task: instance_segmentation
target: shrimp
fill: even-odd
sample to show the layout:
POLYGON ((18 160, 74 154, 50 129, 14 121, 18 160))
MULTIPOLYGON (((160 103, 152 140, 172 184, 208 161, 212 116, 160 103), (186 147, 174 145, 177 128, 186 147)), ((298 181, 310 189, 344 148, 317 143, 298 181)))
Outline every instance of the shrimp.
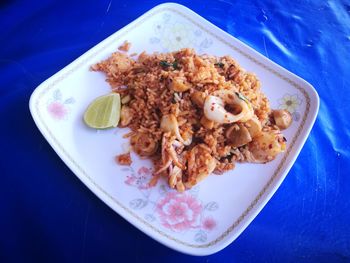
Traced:
POLYGON ((158 148, 158 141, 157 141, 149 134, 137 132, 138 133, 133 134, 131 138, 130 143, 134 151, 138 154, 143 157, 147 156, 151 156, 155 154, 158 148))
POLYGON ((204 104, 204 114, 206 118, 212 121, 219 123, 233 123, 239 121, 243 122, 247 121, 252 118, 254 114, 253 109, 249 101, 239 93, 233 91, 227 90, 219 90, 210 95, 206 97, 204 104), (229 106, 234 109, 238 111, 238 113, 233 113, 229 112, 225 109, 225 105, 229 106))
POLYGON ((275 159, 278 154, 285 151, 286 147, 286 143, 284 138, 282 134, 278 131, 270 132, 262 132, 257 136, 255 137, 253 141, 249 143, 248 147, 254 158, 255 162, 260 163, 265 163, 274 159, 275 159))

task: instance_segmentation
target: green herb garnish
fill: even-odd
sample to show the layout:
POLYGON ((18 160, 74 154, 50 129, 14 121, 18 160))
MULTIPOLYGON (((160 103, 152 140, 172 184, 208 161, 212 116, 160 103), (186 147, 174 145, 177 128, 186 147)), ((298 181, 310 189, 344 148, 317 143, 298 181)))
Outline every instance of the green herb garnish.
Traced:
POLYGON ((239 99, 240 99, 248 103, 249 101, 244 95, 238 92, 235 92, 235 93, 239 99))
POLYGON ((164 68, 172 67, 176 70, 181 68, 180 67, 177 61, 176 61, 172 63, 168 62, 164 60, 163 60, 159 62, 160 66, 164 68))
POLYGON ((173 66, 173 67, 175 70, 180 69, 180 68, 177 61, 175 61, 172 66, 173 66))
POLYGON ((164 60, 162 60, 161 62, 160 60, 160 64, 159 62, 160 66, 162 66, 164 68, 166 68, 172 66, 172 63, 170 63, 164 60))
POLYGON ((220 62, 216 62, 218 63, 214 63, 214 65, 219 67, 222 68, 224 67, 224 63, 220 62))

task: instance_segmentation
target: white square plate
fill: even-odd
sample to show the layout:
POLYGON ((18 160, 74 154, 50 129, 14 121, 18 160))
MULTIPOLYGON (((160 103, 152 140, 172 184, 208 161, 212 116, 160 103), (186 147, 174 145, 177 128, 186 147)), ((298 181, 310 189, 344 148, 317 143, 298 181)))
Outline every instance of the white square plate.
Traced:
POLYGON ((318 95, 311 85, 274 63, 185 7, 177 4, 163 4, 154 8, 97 45, 36 88, 30 99, 30 109, 36 124, 44 136, 59 156, 84 184, 117 213, 146 234, 167 246, 184 253, 195 255, 206 255, 215 253, 231 243, 248 225, 268 201, 284 179, 300 151, 309 133, 317 115, 319 104, 318 95), (184 193, 180 194, 168 188, 166 182, 160 181, 156 187, 150 188, 146 185, 151 176, 152 165, 132 154, 133 163, 130 168, 117 165, 113 159, 116 155, 124 152, 128 140, 121 137, 128 131, 118 128, 98 131, 85 127, 82 118, 83 114, 89 103, 97 97, 111 91, 103 74, 89 71, 90 66, 108 57, 125 39, 133 44, 129 53, 145 51, 149 53, 174 51, 183 47, 192 47, 199 53, 206 53, 219 56, 230 55, 238 61, 246 70, 256 73, 261 82, 263 91, 268 95, 272 108, 286 108, 292 113, 294 120, 292 126, 284 132, 288 142, 287 151, 268 164, 238 164, 235 169, 220 176, 210 176, 196 187, 184 193))

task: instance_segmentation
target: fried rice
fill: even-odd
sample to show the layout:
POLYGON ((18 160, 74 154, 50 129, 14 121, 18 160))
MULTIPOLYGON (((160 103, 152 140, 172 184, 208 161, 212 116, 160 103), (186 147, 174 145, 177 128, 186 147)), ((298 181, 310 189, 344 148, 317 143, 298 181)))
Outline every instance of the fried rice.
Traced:
POLYGON ((121 94, 122 107, 119 127, 127 127, 132 130, 129 134, 132 150, 142 157, 151 159, 154 164, 154 176, 152 184, 161 176, 166 178, 170 186, 181 192, 193 186, 212 173, 219 174, 235 168, 235 162, 246 162, 263 163, 273 160, 277 154, 285 150, 286 142, 280 130, 290 125, 278 125, 279 117, 282 113, 282 122, 291 119, 287 112, 275 112, 271 109, 267 98, 260 89, 260 83, 255 75, 246 71, 230 56, 219 57, 208 55, 199 55, 192 49, 186 48, 175 52, 147 54, 143 52, 135 59, 122 52, 115 52, 107 59, 92 66, 92 70, 104 72, 113 92, 121 94))

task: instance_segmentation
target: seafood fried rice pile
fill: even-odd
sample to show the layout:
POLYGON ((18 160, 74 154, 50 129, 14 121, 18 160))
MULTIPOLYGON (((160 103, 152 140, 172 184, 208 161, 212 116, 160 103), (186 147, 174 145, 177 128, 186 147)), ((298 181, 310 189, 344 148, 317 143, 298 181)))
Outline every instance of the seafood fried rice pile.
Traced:
POLYGON ((136 60, 122 52, 115 52, 107 59, 93 66, 92 70, 104 72, 113 91, 121 95, 122 106, 119 127, 128 127, 132 130, 129 134, 131 147, 139 156, 152 159, 155 167, 153 184, 160 176, 165 176, 170 186, 181 192, 193 186, 212 173, 219 174, 235 168, 235 162, 265 163, 272 160, 286 148, 286 140, 280 132, 291 124, 290 112, 279 110, 271 111, 268 100, 261 90, 259 81, 255 75, 247 72, 230 56, 219 57, 207 55, 197 55, 193 49, 186 48, 176 52, 147 54, 143 51, 136 60))

